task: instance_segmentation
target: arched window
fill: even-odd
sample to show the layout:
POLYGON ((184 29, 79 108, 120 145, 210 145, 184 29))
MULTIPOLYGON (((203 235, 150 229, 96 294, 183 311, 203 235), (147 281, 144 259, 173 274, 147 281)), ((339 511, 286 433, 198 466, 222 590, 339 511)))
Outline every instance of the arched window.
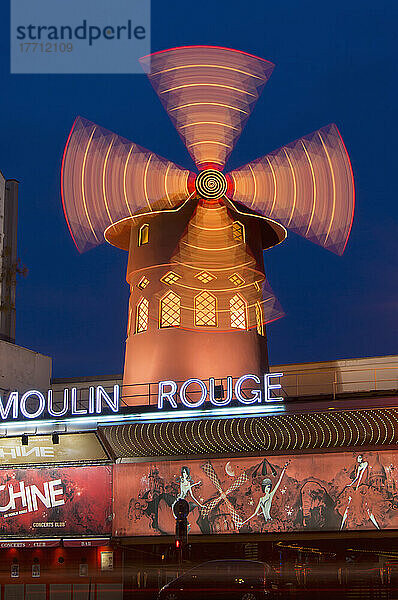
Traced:
POLYGON ((146 245, 149 241, 149 225, 147 224, 143 224, 140 228, 138 234, 138 246, 146 245))
POLYGON ((148 326, 149 312, 149 303, 146 298, 142 298, 138 303, 136 309, 136 325, 135 329, 136 333, 140 333, 148 330, 148 326))
POLYGON ((263 314, 262 306, 261 306, 260 302, 256 302, 255 306, 256 320, 256 324, 257 332, 258 334, 263 336, 264 335, 263 314))
POLYGON ((230 319, 231 327, 241 329, 247 329, 247 302, 241 295, 237 294, 230 299, 230 319))
POLYGON ((217 327, 217 298, 207 291, 203 291, 194 298, 194 304, 195 326, 204 326, 217 327))
POLYGON ((233 239, 238 242, 244 242, 245 240, 245 232, 244 225, 238 221, 235 221, 232 226, 233 228, 233 239))
POLYGON ((173 291, 169 291, 160 301, 160 327, 162 328, 179 326, 181 321, 181 301, 179 296, 173 291))

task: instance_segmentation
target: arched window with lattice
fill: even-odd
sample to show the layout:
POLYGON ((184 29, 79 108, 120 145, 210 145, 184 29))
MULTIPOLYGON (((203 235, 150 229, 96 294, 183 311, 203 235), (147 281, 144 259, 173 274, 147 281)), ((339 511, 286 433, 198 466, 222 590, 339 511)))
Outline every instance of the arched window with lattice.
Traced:
POLYGON ((239 294, 235 294, 230 300, 230 318, 231 328, 247 329, 247 301, 239 294))
POLYGON ((195 326, 217 327, 217 300, 214 295, 205 290, 194 297, 194 312, 195 326))
POLYGON ((264 334, 263 313, 262 307, 260 303, 261 302, 256 302, 255 306, 256 320, 256 324, 257 332, 258 334, 263 336, 264 334))
POLYGON ((179 296, 173 291, 169 291, 160 301, 160 314, 159 323, 161 328, 163 328, 179 326, 181 321, 181 300, 179 296))
POLYGON ((146 298, 142 298, 138 303, 136 309, 136 325, 135 329, 136 333, 140 333, 148 330, 148 326, 149 314, 149 303, 146 298))
POLYGON ((245 232, 244 225, 238 221, 235 221, 232 226, 233 230, 233 239, 238 242, 244 242, 245 240, 245 232))
POLYGON ((138 246, 141 246, 149 243, 149 224, 143 224, 140 228, 138 234, 138 246))

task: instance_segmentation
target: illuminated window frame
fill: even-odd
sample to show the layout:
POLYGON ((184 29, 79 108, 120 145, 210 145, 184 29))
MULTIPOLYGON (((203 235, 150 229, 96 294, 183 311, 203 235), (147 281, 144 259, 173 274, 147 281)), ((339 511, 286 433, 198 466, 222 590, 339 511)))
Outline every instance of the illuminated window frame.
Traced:
POLYGON ((147 277, 145 276, 143 276, 140 280, 137 285, 137 287, 141 289, 145 289, 149 283, 149 281, 147 277))
POLYGON ((234 221, 232 225, 233 235, 233 237, 234 241, 241 242, 245 242, 245 229, 244 225, 240 222, 238 221, 234 221))
POLYGON ((149 243, 149 224, 144 224, 139 228, 138 235, 138 245, 139 247, 149 243))
POLYGON ((217 298, 213 294, 206 290, 205 290, 195 296, 194 301, 194 321, 196 327, 217 327, 217 298), (205 305, 207 302, 207 308, 205 305))
POLYGON ((229 281, 234 285, 238 287, 243 285, 245 283, 245 279, 240 275, 238 273, 234 273, 228 277, 229 281))
POLYGON ((165 275, 160 278, 160 281, 167 284, 167 285, 171 285, 181 279, 181 275, 172 271, 168 271, 165 275))
POLYGON ((178 327, 181 323, 181 299, 179 295, 174 292, 175 291, 170 290, 160 299, 159 304, 159 327, 162 328, 178 327))
POLYGON ((207 271, 202 271, 198 273, 193 276, 198 279, 202 283, 206 285, 207 284, 216 279, 217 279, 217 277, 211 273, 207 271))
POLYGON ((141 333, 147 331, 148 327, 149 315, 149 301, 145 298, 141 298, 136 307, 136 313, 135 332, 136 334, 141 333))
POLYGON ((262 336, 264 336, 264 329, 263 310, 260 302, 256 302, 255 306, 256 322, 257 333, 262 336))
POLYGON ((229 304, 230 310, 230 320, 231 328, 245 330, 247 330, 247 325, 248 321, 247 316, 247 311, 248 305, 246 299, 240 294, 235 294, 230 300, 229 304))

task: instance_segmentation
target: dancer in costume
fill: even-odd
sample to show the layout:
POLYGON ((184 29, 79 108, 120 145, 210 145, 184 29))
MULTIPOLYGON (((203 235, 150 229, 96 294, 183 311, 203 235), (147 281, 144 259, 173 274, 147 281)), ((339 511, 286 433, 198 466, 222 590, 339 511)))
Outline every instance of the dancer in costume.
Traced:
POLYGON ((352 482, 345 487, 338 501, 339 507, 344 507, 344 510, 340 530, 344 528, 348 519, 352 520, 353 524, 358 525, 362 525, 365 515, 366 520, 370 520, 377 529, 381 529, 372 509, 372 503, 378 499, 379 493, 368 485, 368 475, 369 465, 362 455, 358 455, 356 463, 351 474, 352 482))
POLYGON ((263 495, 260 499, 254 512, 249 518, 244 521, 242 525, 249 521, 259 513, 261 512, 264 518, 265 522, 271 521, 272 519, 270 512, 274 496, 279 487, 286 470, 289 463, 288 461, 284 466, 280 475, 279 479, 272 490, 272 482, 270 478, 265 478, 262 482, 262 489, 263 495))

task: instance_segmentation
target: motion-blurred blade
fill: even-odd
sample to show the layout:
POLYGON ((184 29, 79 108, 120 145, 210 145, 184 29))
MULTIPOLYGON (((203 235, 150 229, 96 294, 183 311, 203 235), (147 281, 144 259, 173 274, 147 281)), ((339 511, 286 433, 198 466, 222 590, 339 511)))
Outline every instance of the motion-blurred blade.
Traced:
POLYGON ((352 170, 348 154, 336 125, 331 124, 280 149, 229 173, 235 185, 233 199, 245 205, 254 212, 276 220, 288 228, 314 242, 338 254, 343 254, 351 229, 354 210, 354 184, 352 170))
POLYGON ((128 217, 159 210, 174 208, 183 202, 188 197, 188 183, 189 171, 181 168, 169 161, 79 116, 75 122, 69 135, 63 155, 61 177, 61 191, 65 216, 72 236, 79 251, 82 252, 104 242, 104 231, 108 226, 128 217))
POLYGON ((194 327, 196 331, 208 331, 210 327, 216 327, 220 330, 231 331, 254 329, 261 335, 265 334, 264 325, 283 316, 283 311, 265 277, 262 266, 257 263, 244 239, 237 240, 234 234, 235 215, 222 204, 211 207, 199 203, 187 226, 186 232, 181 239, 169 267, 176 276, 173 288, 180 296, 183 319, 182 326, 187 329, 194 327))
POLYGON ((273 64, 250 54, 226 48, 207 46, 178 47, 141 58, 141 63, 159 97, 197 166, 201 169, 212 167, 222 169, 258 98, 273 69, 273 64))

